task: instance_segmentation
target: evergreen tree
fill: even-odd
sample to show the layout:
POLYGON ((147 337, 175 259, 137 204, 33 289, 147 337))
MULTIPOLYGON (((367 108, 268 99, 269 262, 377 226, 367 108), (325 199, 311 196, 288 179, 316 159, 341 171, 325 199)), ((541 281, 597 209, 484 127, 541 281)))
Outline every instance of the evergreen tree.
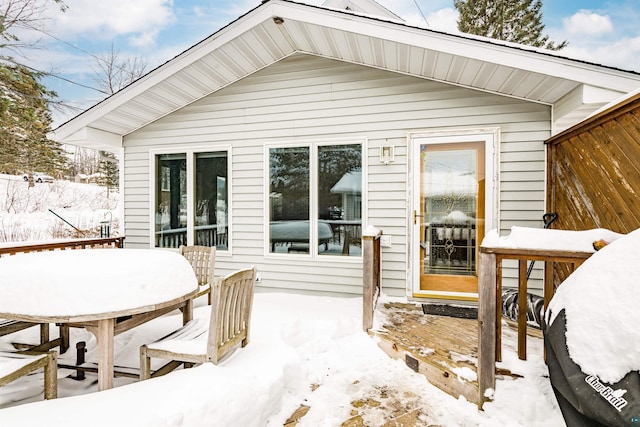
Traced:
POLYGON ((119 174, 118 161, 115 155, 109 152, 100 152, 99 171, 101 174, 98 184, 107 187, 107 195, 113 189, 119 189, 119 174))
POLYGON ((58 4, 61 11, 67 10, 62 0, 3 0, 0 18, 0 172, 15 174, 39 171, 58 176, 66 168, 67 160, 60 145, 56 142, 48 140, 46 135, 50 130, 52 120, 49 108, 57 94, 46 89, 40 82, 43 74, 21 64, 12 54, 19 53, 24 49, 36 46, 38 41, 23 43, 16 34, 26 31, 39 31, 49 3, 58 4))
POLYGON ((9 65, 0 63, 0 171, 11 174, 30 173, 37 171, 45 172, 55 176, 66 167, 67 160, 60 145, 56 142, 50 140, 45 136, 50 130, 52 120, 49 108, 49 101, 55 94, 44 87, 39 81, 39 75, 20 65, 9 65))
POLYGON ((554 50, 560 50, 567 46, 568 42, 564 41, 558 44, 550 41, 548 35, 543 35, 544 25, 542 21, 542 0, 454 0, 454 4, 460 15, 458 22, 458 29, 465 33, 472 34, 554 50))

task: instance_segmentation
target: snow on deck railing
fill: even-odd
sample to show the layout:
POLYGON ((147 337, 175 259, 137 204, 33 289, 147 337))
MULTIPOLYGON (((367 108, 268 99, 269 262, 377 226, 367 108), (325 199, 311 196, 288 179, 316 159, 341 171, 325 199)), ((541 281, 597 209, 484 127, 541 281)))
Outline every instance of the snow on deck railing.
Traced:
POLYGON ((54 250, 79 249, 90 248, 104 248, 108 247, 115 248, 120 248, 124 247, 124 237, 112 237, 108 238, 96 238, 80 239, 58 240, 53 240, 34 242, 7 242, 0 244, 0 256, 5 255, 12 255, 18 253, 34 252, 54 250))
POLYGON ((509 235, 499 237, 496 229, 490 230, 486 235, 482 242, 481 246, 485 248, 501 248, 531 250, 594 252, 593 243, 600 240, 610 243, 624 235, 610 230, 601 228, 581 231, 552 229, 543 229, 513 226, 509 235))

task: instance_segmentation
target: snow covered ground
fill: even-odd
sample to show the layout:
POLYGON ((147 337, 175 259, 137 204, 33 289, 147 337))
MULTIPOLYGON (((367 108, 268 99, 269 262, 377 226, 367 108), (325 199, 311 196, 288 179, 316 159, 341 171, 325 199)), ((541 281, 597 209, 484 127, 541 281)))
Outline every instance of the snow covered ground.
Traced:
MULTIPOLYGON (((433 386, 403 363, 388 357, 377 345, 374 339, 361 330, 362 299, 321 297, 259 292, 255 297, 250 344, 217 366, 207 364, 193 369, 176 371, 166 376, 142 382, 117 377, 115 389, 97 393, 96 375, 88 374, 83 382, 64 377, 72 371, 60 370, 59 399, 42 402, 42 374, 0 388, 0 426, 23 425, 25 418, 34 425, 95 426, 281 426, 302 403, 312 408, 300 421, 299 426, 337 426, 352 417, 352 401, 373 399, 384 403, 385 397, 420 411, 420 425, 461 426, 564 426, 546 375, 540 340, 528 340, 529 356, 527 361, 518 360, 515 351, 515 335, 506 327, 504 361, 501 365, 525 377, 521 379, 500 381, 493 402, 485 404, 485 411, 478 411, 475 404, 451 397, 433 386)), ((180 314, 157 319, 116 337, 116 365, 138 367, 139 345, 157 338, 178 327, 181 321, 180 314)), ((84 330, 72 329, 72 347, 60 360, 75 364, 75 341, 87 341, 88 350, 87 361, 96 361, 95 339, 84 330)), ((381 426, 394 418, 389 407, 381 405, 362 414, 366 426, 381 426)), ((12 335, 10 340, 32 342, 37 339, 38 328, 12 335)), ((194 316, 203 316, 208 308, 201 297, 194 316)), ((0 349, 10 348, 8 336, 0 339, 0 349)))
POLYGON ((112 233, 118 231, 118 193, 94 184, 83 184, 60 180, 56 180, 52 183, 36 183, 31 189, 21 176, 16 176, 0 174, 0 242, 49 240, 55 238, 83 237, 76 234, 74 227, 85 232, 87 237, 99 236, 100 222, 110 221, 112 233))

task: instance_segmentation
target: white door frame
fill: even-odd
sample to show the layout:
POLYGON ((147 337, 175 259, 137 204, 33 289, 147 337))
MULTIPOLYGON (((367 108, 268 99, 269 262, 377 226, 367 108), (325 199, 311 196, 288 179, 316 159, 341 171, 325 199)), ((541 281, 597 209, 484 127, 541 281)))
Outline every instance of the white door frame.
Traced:
MULTIPOLYGON (((412 298, 421 298, 420 288, 419 255, 419 226, 416 222, 414 213, 419 210, 420 184, 420 152, 419 148, 421 144, 443 144, 473 142, 485 142, 485 235, 492 229, 497 228, 499 221, 499 158, 500 132, 499 128, 482 128, 409 133, 408 138, 408 152, 409 160, 408 171, 409 201, 408 222, 408 246, 407 297, 412 298)), ((455 297, 454 293, 443 293, 443 296, 455 297)), ((433 295, 434 291, 429 291, 429 296, 433 295)))

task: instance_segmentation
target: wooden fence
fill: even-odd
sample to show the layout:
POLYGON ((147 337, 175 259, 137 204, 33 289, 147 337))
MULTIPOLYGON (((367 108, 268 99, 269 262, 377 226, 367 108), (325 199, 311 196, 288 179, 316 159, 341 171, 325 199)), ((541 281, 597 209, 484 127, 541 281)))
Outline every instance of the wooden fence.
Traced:
MULTIPOLYGON (((546 211, 558 213, 558 218, 553 228, 567 230, 585 230, 604 228, 620 233, 626 234, 640 227, 640 175, 637 168, 640 163, 640 93, 636 93, 623 101, 552 137, 544 142, 547 146, 547 172, 546 211)), ((561 264, 555 267, 554 280, 557 285, 567 278, 570 272, 561 264)))

